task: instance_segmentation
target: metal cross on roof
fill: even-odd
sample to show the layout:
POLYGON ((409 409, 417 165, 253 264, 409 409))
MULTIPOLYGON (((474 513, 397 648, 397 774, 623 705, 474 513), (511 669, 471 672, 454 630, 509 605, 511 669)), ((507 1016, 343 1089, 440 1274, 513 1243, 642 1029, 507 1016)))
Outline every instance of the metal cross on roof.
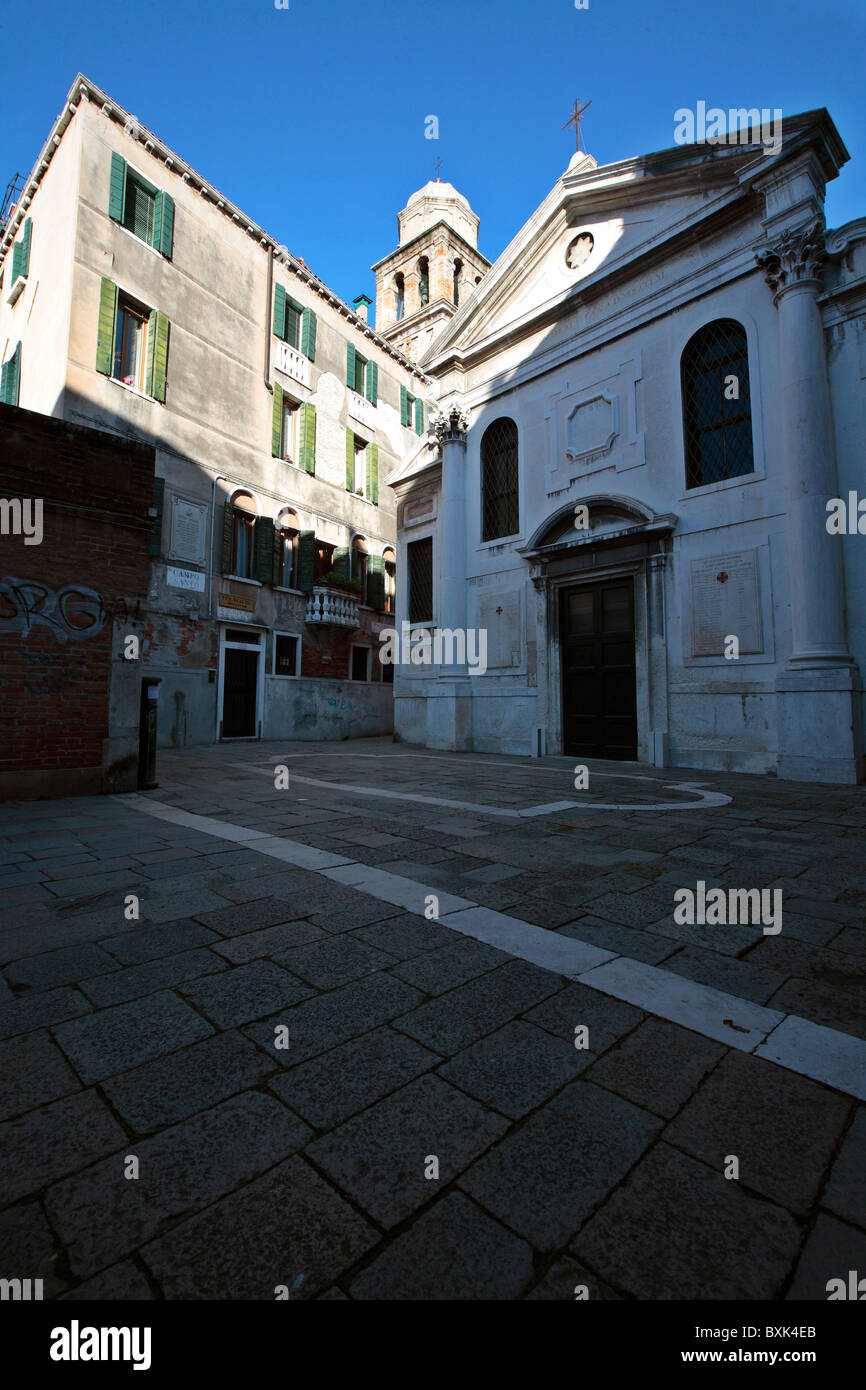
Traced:
MULTIPOLYGON (((581 106, 578 97, 574 102, 572 113, 567 121, 561 129, 565 129, 572 124, 575 128, 576 146, 578 153, 580 149, 580 123, 584 113, 591 104, 591 100, 587 101, 581 106)), ((584 151, 586 150, 584 141, 584 151)))

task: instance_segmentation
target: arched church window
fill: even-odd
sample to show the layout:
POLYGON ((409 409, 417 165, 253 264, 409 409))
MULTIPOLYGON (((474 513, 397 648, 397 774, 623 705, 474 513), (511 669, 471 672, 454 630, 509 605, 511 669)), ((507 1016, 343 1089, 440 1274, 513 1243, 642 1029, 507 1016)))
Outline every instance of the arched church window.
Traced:
POLYGON ((402 273, 398 273, 395 277, 396 299, 396 312, 398 320, 402 318, 404 314, 405 304, 405 290, 404 277, 402 273))
POLYGON ((682 354, 681 371, 687 488, 696 488, 754 472, 754 463, 747 341, 745 328, 733 319, 720 319, 703 326, 689 341, 682 354))
POLYGON ((518 433, 516 423, 510 418, 504 417, 496 420, 485 430, 481 443, 482 529, 482 541, 488 541, 517 534, 519 527, 518 479, 518 433))
POLYGON ((462 274, 463 266, 462 260, 456 259, 454 263, 453 276, 453 299, 455 306, 459 306, 459 294, 460 278, 462 274))
POLYGON ((421 257, 418 262, 419 276, 419 295, 421 305, 426 305, 429 301, 429 263, 427 257, 421 257))

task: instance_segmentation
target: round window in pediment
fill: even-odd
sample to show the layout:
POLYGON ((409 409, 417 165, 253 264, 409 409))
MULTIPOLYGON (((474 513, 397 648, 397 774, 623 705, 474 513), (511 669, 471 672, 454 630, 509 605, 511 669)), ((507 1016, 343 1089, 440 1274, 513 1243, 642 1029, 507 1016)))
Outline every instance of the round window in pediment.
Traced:
POLYGON ((568 268, 575 270, 581 268, 589 258, 594 248, 594 238, 590 232, 581 232, 569 245, 565 257, 568 268))

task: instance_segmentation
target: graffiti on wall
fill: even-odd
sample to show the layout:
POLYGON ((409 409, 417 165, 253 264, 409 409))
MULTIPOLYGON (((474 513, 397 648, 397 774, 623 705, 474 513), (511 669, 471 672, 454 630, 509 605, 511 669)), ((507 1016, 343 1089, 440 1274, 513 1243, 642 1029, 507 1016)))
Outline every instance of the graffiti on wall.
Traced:
POLYGON ((77 640, 92 637, 103 629, 108 614, 99 594, 86 586, 73 584, 56 591, 39 581, 6 576, 0 582, 0 634, 22 634, 25 639, 35 627, 44 626, 50 629, 58 641, 64 643, 70 638, 77 640))

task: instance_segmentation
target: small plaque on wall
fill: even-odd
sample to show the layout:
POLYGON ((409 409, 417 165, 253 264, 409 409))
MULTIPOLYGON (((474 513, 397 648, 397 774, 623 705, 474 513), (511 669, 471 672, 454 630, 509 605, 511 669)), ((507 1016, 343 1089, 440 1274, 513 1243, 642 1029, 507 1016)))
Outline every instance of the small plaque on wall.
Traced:
POLYGON ((763 640, 757 550, 747 550, 718 556, 693 559, 690 564, 691 654, 695 657, 723 657, 727 639, 734 635, 738 640, 740 654, 753 654, 763 652, 763 640))
POLYGON ((208 509, 205 505, 191 502, 177 495, 171 495, 171 557, 201 565, 205 563, 206 518, 208 509))

